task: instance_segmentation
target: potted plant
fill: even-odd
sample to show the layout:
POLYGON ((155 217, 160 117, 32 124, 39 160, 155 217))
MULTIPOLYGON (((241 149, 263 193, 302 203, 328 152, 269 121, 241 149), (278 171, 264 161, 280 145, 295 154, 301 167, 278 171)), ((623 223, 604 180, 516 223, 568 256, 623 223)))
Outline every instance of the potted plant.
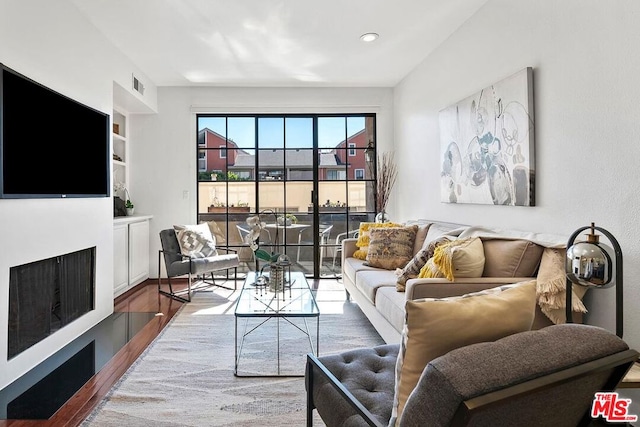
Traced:
POLYGON ((246 222, 250 229, 244 240, 254 252, 256 265, 256 273, 260 272, 255 283, 269 284, 269 289, 273 292, 283 291, 286 279, 284 273, 285 267, 289 267, 292 264, 287 254, 278 253, 278 232, 276 227, 275 244, 277 245, 271 253, 259 248, 258 241, 261 231, 266 225, 261 219, 261 215, 266 214, 273 215, 277 219, 277 214, 273 210, 267 209, 254 216, 248 217, 246 222), (268 263, 259 271, 258 258, 268 263), (269 271, 269 276, 268 281, 265 279, 264 270, 268 265, 269 271))
POLYGON ((134 205, 131 201, 130 199, 127 199, 125 203, 126 213, 127 211, 127 216, 132 216, 134 213, 134 205))
POLYGON ((297 218, 295 215, 291 214, 288 214, 284 215, 279 215, 277 218, 277 224, 281 226, 289 226, 297 223, 297 218))

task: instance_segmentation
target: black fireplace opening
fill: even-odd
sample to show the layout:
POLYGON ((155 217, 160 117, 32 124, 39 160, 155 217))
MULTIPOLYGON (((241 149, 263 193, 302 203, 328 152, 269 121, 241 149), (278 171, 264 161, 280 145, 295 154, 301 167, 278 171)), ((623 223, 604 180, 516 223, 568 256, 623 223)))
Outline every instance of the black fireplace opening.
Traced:
POLYGON ((8 348, 8 359, 12 358, 55 332, 95 308, 95 284, 96 246, 78 251, 13 267, 10 268, 9 295, 8 348))

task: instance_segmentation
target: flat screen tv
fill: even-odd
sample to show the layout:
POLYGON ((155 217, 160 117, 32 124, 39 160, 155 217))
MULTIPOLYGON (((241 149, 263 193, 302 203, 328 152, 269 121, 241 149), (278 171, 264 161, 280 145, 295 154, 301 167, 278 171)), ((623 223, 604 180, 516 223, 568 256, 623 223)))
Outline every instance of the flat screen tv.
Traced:
POLYGON ((50 198, 83 197, 110 197, 110 119, 108 114, 89 107, 44 86, 1 64, 0 66, 0 198, 50 198))

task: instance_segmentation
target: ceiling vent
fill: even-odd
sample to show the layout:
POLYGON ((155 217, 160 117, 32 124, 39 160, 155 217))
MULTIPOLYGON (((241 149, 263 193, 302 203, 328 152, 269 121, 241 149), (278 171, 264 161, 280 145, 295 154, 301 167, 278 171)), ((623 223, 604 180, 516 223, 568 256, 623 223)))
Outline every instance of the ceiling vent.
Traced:
POLYGON ((143 83, 139 81, 139 79, 133 75, 133 89, 138 92, 142 95, 144 95, 144 88, 145 90, 143 83))

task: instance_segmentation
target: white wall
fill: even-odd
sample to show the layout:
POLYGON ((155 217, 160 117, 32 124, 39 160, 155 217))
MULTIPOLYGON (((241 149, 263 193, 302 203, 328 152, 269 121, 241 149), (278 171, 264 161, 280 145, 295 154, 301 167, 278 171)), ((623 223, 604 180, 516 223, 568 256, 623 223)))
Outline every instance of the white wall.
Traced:
POLYGON ((293 88, 201 88, 163 87, 158 89, 158 115, 132 115, 133 130, 129 154, 133 165, 130 171, 131 196, 136 200, 136 212, 155 215, 151 225, 151 247, 150 272, 152 277, 158 277, 159 230, 183 223, 194 223, 196 219, 196 113, 367 113, 372 112, 377 114, 377 138, 379 150, 391 150, 393 136, 392 113, 392 90, 383 88, 319 88, 315 89, 293 88))
MULTIPOLYGON (((0 259, 0 389, 4 387, 108 315, 113 311, 113 209, 112 198, 88 198, 84 199, 59 199, 0 200, 0 232, 2 249, 0 259), (7 362, 7 334, 9 271, 11 267, 93 246, 97 246, 96 309, 15 357, 7 362)), ((119 81, 124 87, 130 87, 131 72, 138 72, 125 57, 104 39, 102 35, 67 2, 53 2, 46 0, 3 0, 0 4, 0 61, 11 68, 63 94, 97 109, 111 114, 113 80, 119 81)), ((68 123, 61 123, 59 129, 39 129, 48 134, 53 142, 64 142, 64 135, 75 130, 71 116, 68 123)), ((148 84, 146 93, 152 109, 156 94, 155 86, 148 84)), ((70 159, 66 165, 52 165, 52 173, 58 168, 72 167, 74 159, 70 159)), ((37 115, 46 113, 34 105, 34 127, 37 126, 37 115)), ((38 171, 42 175, 34 179, 47 179, 47 171, 38 171)))
MULTIPOLYGON (((637 278, 640 273, 639 177, 637 164, 640 157, 640 56, 637 51, 640 40, 640 3, 633 0, 491 0, 396 87, 394 93, 395 141, 401 167, 397 189, 398 212, 402 219, 421 217, 467 223, 569 235, 576 229, 593 221, 613 233, 621 244, 624 257, 624 310, 625 339, 635 349, 640 349, 640 312, 637 308, 640 291, 637 278), (512 207, 441 203, 439 189, 440 154, 438 116, 440 110, 528 66, 534 69, 535 132, 536 146, 536 207, 512 207)), ((614 330, 614 290, 590 292, 588 322, 614 330)))

